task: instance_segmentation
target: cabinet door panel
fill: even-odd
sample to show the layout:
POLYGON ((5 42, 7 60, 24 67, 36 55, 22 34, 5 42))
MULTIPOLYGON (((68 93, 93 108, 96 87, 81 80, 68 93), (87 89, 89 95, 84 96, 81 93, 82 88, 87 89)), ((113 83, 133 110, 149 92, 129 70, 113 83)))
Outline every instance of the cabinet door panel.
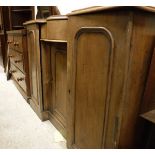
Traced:
POLYGON ((66 83, 67 79, 66 81, 67 75, 67 57, 66 53, 63 52, 59 53, 61 52, 56 52, 56 92, 55 105, 54 109, 58 112, 59 112, 65 122, 66 106, 66 83))
POLYGON ((38 73, 37 62, 37 58, 38 58, 35 42, 35 32, 36 31, 32 30, 28 32, 28 48, 29 54, 28 52, 29 58, 29 62, 30 78, 30 85, 31 97, 36 103, 37 104, 38 104, 37 99, 38 101, 38 85, 37 87, 38 76, 37 71, 38 73))
POLYGON ((75 41, 75 65, 76 72, 75 75, 75 120, 74 142, 76 147, 81 148, 100 148, 102 147, 105 125, 104 127, 105 122, 105 118, 106 112, 105 110, 107 105, 108 87, 109 77, 110 71, 109 71, 111 51, 111 43, 108 38, 105 34, 98 31, 87 31, 79 34, 75 41))
POLYGON ((50 106, 50 110, 53 116, 54 120, 55 120, 58 122, 59 126, 61 126, 59 130, 61 130, 63 135, 66 136, 65 127, 66 129, 66 106, 67 80, 67 48, 66 50, 67 44, 57 43, 55 44, 51 44, 51 66, 51 76, 50 74, 52 81, 51 89, 52 87, 51 93, 52 91, 52 98, 50 102, 49 100, 50 106))

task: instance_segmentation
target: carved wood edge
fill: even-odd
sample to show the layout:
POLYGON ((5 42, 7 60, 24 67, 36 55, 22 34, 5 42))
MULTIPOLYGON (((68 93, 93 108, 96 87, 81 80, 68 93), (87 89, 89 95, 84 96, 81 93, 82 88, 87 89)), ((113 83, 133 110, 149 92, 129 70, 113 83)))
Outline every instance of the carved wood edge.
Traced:
POLYGON ((52 42, 50 43, 54 42, 63 43, 67 43, 67 41, 65 40, 58 40, 50 39, 52 40, 46 39, 40 39, 40 41, 45 42, 50 42, 48 43, 52 42))

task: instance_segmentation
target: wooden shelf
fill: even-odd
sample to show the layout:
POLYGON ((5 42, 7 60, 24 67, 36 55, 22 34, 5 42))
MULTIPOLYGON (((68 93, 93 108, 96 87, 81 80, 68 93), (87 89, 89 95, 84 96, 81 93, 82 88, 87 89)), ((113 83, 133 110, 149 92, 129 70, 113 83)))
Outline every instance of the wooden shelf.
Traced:
POLYGON ((21 26, 17 25, 19 26, 11 26, 14 28, 23 28, 25 26, 21 26))
POLYGON ((13 12, 29 12, 33 10, 31 9, 20 9, 16 10, 10 10, 13 12))
POLYGON ((51 39, 53 40, 45 39, 40 39, 40 40, 45 42, 49 42, 62 43, 67 43, 67 41, 65 40, 55 40, 51 39))
POLYGON ((151 111, 145 113, 140 115, 140 116, 149 121, 153 123, 155 123, 155 110, 151 110, 151 111))

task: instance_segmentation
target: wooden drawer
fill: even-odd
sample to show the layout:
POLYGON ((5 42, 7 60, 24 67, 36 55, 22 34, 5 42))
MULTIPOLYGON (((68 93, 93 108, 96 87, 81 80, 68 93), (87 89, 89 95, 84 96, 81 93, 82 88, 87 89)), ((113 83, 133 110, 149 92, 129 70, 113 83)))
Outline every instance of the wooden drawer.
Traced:
POLYGON ((48 18, 47 21, 47 28, 48 32, 47 35, 47 39, 52 40, 67 40, 67 24, 68 18, 66 16, 62 16, 52 17, 52 16, 48 18))
POLYGON ((22 36, 18 35, 17 35, 15 36, 14 37, 14 49, 20 52, 24 51, 23 50, 22 45, 22 36))
POLYGON ((8 40, 7 41, 9 48, 14 49, 14 44, 13 35, 8 35, 8 40))
POLYGON ((11 73, 13 78, 26 93, 26 88, 25 75, 16 67, 11 63, 11 67, 10 72, 11 73))
POLYGON ((24 72, 23 61, 23 55, 20 53, 11 49, 10 48, 9 54, 11 63, 12 63, 23 72, 24 72))
POLYGON ((12 78, 15 82, 16 80, 15 84, 19 90, 20 92, 26 100, 29 99, 30 95, 29 87, 29 72, 28 61, 27 44, 27 33, 26 29, 20 29, 22 30, 17 30, 7 31, 8 39, 8 44, 11 44, 11 46, 9 46, 8 50, 10 63, 8 71, 12 74, 12 78), (11 39, 11 43, 10 42, 11 39))

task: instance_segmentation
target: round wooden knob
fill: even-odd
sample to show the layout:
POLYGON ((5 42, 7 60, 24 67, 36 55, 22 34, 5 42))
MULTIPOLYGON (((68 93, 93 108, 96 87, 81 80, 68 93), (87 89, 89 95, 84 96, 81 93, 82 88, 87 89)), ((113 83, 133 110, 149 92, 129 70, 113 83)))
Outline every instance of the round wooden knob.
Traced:
POLYGON ((9 73, 11 74, 16 72, 16 70, 10 70, 9 73))
POLYGON ((14 46, 19 46, 19 42, 14 42, 14 46))
POLYGON ((6 42, 9 44, 13 43, 12 42, 11 40, 6 42))
POLYGON ((9 55, 10 59, 11 58, 15 57, 13 55, 9 55))
POLYGON ((24 78, 22 77, 18 78, 17 79, 18 83, 19 82, 24 80, 24 78))
POLYGON ((19 42, 16 42, 16 46, 19 46, 19 42))
POLYGON ((22 62, 22 60, 16 60, 13 62, 18 63, 22 62))

